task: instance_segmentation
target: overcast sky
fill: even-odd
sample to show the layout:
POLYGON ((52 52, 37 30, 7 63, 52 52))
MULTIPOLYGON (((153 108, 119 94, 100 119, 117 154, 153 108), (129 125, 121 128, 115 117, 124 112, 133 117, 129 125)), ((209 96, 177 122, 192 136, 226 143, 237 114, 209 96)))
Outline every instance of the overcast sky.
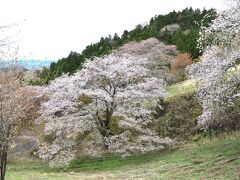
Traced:
POLYGON ((0 12, 0 25, 4 25, 15 22, 23 22, 19 27, 21 33, 19 34, 20 40, 19 44, 20 48, 19 56, 29 59, 52 59, 56 60, 60 58, 65 57, 73 50, 74 51, 81 52, 85 47, 91 43, 98 42, 100 38, 116 32, 120 35, 122 34, 123 30, 132 30, 137 24, 141 24, 149 21, 154 15, 165 14, 173 10, 181 10, 187 7, 200 8, 204 7, 209 8, 223 9, 223 0, 0 0, 1 11, 0 12))

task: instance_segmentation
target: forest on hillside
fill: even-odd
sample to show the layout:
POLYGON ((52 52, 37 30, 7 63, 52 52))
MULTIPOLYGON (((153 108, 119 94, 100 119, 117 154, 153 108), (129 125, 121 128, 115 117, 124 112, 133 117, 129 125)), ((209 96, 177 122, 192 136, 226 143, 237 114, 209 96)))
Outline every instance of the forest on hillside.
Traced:
POLYGON ((151 18, 148 24, 143 26, 144 25, 139 24, 132 31, 125 30, 121 36, 115 33, 113 37, 110 35, 107 37, 102 37, 99 42, 88 45, 81 53, 77 52, 71 52, 68 57, 60 59, 57 63, 53 62, 49 69, 43 69, 39 76, 40 78, 31 82, 33 84, 45 84, 54 79, 58 77, 64 73, 68 73, 73 74, 77 70, 82 68, 85 61, 87 59, 104 56, 110 53, 114 50, 127 43, 134 41, 138 42, 149 38, 154 37, 166 44, 172 44, 176 45, 178 50, 184 53, 189 53, 193 59, 198 58, 201 54, 197 46, 197 40, 199 37, 200 26, 208 27, 212 20, 216 18, 216 9, 203 10, 197 9, 187 8, 179 12, 173 11, 166 15, 157 15, 151 18))

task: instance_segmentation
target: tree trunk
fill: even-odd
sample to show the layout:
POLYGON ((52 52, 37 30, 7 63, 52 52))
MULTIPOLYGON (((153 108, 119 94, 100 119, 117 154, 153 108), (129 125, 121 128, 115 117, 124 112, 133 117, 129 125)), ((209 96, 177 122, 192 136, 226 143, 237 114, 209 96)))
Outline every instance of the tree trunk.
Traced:
POLYGON ((7 161, 7 148, 3 148, 0 153, 0 180, 4 180, 5 178, 6 169, 7 161))
POLYGON ((106 118, 104 122, 105 124, 105 128, 108 129, 109 127, 109 123, 110 123, 113 112, 112 108, 111 110, 108 110, 107 108, 106 114, 106 118))
POLYGON ((105 117, 101 122, 101 127, 102 129, 101 134, 105 137, 109 136, 111 132, 110 133, 109 124, 110 122, 112 117, 115 106, 114 102, 113 102, 109 105, 108 106, 107 102, 105 102, 106 104, 105 117))

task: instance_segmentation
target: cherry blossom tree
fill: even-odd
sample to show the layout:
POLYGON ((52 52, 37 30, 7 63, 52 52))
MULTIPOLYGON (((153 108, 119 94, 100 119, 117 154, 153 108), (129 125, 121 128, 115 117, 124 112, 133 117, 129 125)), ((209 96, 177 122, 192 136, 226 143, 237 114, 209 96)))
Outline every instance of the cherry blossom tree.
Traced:
POLYGON ((40 104, 35 97, 36 92, 30 87, 26 87, 23 82, 23 73, 20 69, 13 68, 8 67, 8 69, 0 72, 0 171, 0 175, 1 179, 4 179, 6 169, 7 161, 7 153, 9 148, 11 144, 14 140, 14 138, 21 134, 22 130, 29 128, 33 125, 33 120, 39 116, 39 111, 40 104))
MULTIPOLYGON (((240 71, 236 69, 240 62, 240 22, 240 0, 233 0, 229 8, 219 14, 210 27, 202 29, 201 36, 199 40, 199 48, 201 48, 204 53, 200 62, 189 67, 187 71, 188 71, 190 78, 194 78, 198 80, 198 96, 203 108, 203 112, 199 119, 199 123, 203 128, 207 128, 211 126, 220 127, 224 126, 229 123, 231 123, 230 114, 236 105, 236 100, 239 99, 240 94, 240 71)), ((237 114, 239 120, 239 111, 237 114)))
POLYGON ((10 25, 0 26, 0 60, 14 60, 16 57, 18 50, 18 43, 16 43, 17 39, 16 35, 18 34, 16 26, 19 24, 12 24, 10 25))
POLYGON ((170 65, 175 61, 175 57, 179 54, 175 45, 166 45, 162 42, 155 38, 150 38, 139 42, 130 42, 126 44, 125 44, 117 50, 118 55, 119 54, 126 53, 136 57, 145 58, 147 58, 148 63, 147 64, 147 68, 151 70, 152 75, 160 79, 164 79, 165 83, 171 83, 175 81, 175 79, 173 75, 170 71, 170 65))
POLYGON ((66 165, 78 154, 96 156, 102 153, 107 152, 119 153, 124 155, 128 155, 135 151, 142 152, 164 148, 165 145, 171 142, 169 139, 161 139, 147 126, 151 121, 151 110, 144 105, 149 100, 159 97, 163 97, 165 93, 163 87, 162 80, 151 76, 150 71, 145 67, 147 62, 144 58, 136 58, 128 54, 113 54, 108 56, 87 62, 82 70, 76 73, 72 76, 64 75, 53 81, 48 88, 51 93, 47 102, 42 105, 42 116, 45 122, 45 128, 44 133, 48 140, 44 142, 39 152, 39 156, 44 159, 50 161, 50 165, 55 166, 62 166, 66 165))
POLYGON ((15 28, 17 24, 14 24, 6 26, 1 26, 0 29, 0 179, 3 180, 5 176, 7 161, 7 155, 9 148, 13 142, 16 137, 21 134, 24 129, 32 127, 35 118, 39 117, 40 104, 40 100, 36 94, 35 88, 31 87, 25 85, 24 81, 23 72, 21 67, 17 66, 14 60, 15 60, 18 50, 18 44, 15 37, 17 33, 15 28))

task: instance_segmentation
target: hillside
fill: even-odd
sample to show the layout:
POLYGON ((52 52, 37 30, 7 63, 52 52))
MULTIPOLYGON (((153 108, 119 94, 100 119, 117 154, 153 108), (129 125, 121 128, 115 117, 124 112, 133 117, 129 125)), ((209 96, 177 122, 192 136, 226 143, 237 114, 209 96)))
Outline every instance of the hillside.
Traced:
MULTIPOLYGON (((7 61, 3 61, 0 70, 0 97, 1 101, 0 116, 0 179, 39 179, 173 179, 240 179, 240 48, 240 0, 232 0, 228 7, 217 15, 215 9, 205 10, 187 8, 182 11, 156 16, 146 25, 138 25, 131 31, 124 31, 121 37, 116 34, 108 37, 86 47, 81 53, 71 52, 69 56, 51 64, 49 68, 42 68, 41 70, 25 71, 19 65, 11 64, 7 61)), ((9 41, 9 36, 2 40, 0 39, 2 58, 6 59, 12 53, 7 53, 5 41, 9 41)), ((30 60, 30 64, 43 65, 30 60)))
POLYGON ((175 149, 142 156, 137 156, 129 158, 121 159, 117 157, 112 157, 95 159, 80 159, 73 162, 69 168, 65 169, 49 169, 46 164, 38 160, 19 160, 10 162, 7 173, 7 179, 12 180, 20 180, 22 179, 27 180, 34 179, 36 180, 41 179, 58 180, 97 179, 95 180, 104 179, 147 179, 145 180, 154 179, 238 179, 240 175, 239 173, 240 163, 240 136, 238 132, 237 134, 224 135, 211 139, 206 138, 196 143, 182 145, 180 149, 175 149))
POLYGON ((225 135, 221 134, 216 137, 210 135, 210 139, 208 138, 209 134, 197 134, 194 128, 195 124, 194 119, 200 114, 194 104, 196 100, 192 99, 192 95, 195 91, 195 81, 186 80, 186 81, 166 87, 168 95, 165 100, 169 103, 167 112, 164 116, 159 118, 157 122, 156 128, 159 128, 159 132, 166 134, 170 132, 173 137, 177 139, 184 140, 188 139, 188 143, 184 143, 163 151, 141 155, 136 154, 131 157, 121 158, 123 157, 109 155, 98 158, 81 157, 73 161, 69 167, 64 169, 50 169, 47 164, 36 159, 17 159, 10 161, 7 173, 7 179, 45 179, 117 179, 121 178, 130 179, 174 179, 178 178, 203 179, 217 179, 221 178, 225 179, 236 179, 239 175, 240 162, 239 151, 240 146, 239 141, 239 132, 225 135), (171 130, 165 127, 168 126, 172 126, 171 130), (168 129, 167 132, 164 128, 168 129))
MULTIPOLYGON (((87 158, 82 157, 73 161, 69 167, 64 169, 50 169, 46 163, 36 159, 19 159, 11 160, 8 167, 7 175, 7 179, 12 179, 16 180, 25 179, 58 179, 115 179, 123 178, 128 179, 174 179, 179 178, 202 179, 220 179, 218 178, 234 179, 239 176, 240 161, 239 152, 240 145, 239 143, 240 137, 239 132, 233 134, 219 135, 216 137, 205 138, 201 135, 195 134, 197 135, 192 136, 194 131, 189 131, 189 129, 193 129, 193 125, 187 126, 184 122, 180 128, 178 124, 178 119, 176 119, 176 130, 181 132, 171 132, 175 137, 182 139, 185 134, 188 138, 191 137, 191 141, 198 141, 185 144, 180 144, 170 149, 145 155, 135 155, 131 157, 121 158, 117 156, 105 156, 101 158, 87 158)), ((186 120, 186 122, 190 123, 189 119, 193 119, 189 112, 193 111, 190 108, 192 99, 187 100, 187 104, 182 99, 195 92, 195 85, 194 81, 187 80, 167 87, 167 94, 166 101, 171 102, 172 100, 175 107, 179 106, 183 110, 173 109, 175 117, 179 118, 181 116, 190 118, 186 120)), ((168 113, 172 113, 170 108, 168 113)))

